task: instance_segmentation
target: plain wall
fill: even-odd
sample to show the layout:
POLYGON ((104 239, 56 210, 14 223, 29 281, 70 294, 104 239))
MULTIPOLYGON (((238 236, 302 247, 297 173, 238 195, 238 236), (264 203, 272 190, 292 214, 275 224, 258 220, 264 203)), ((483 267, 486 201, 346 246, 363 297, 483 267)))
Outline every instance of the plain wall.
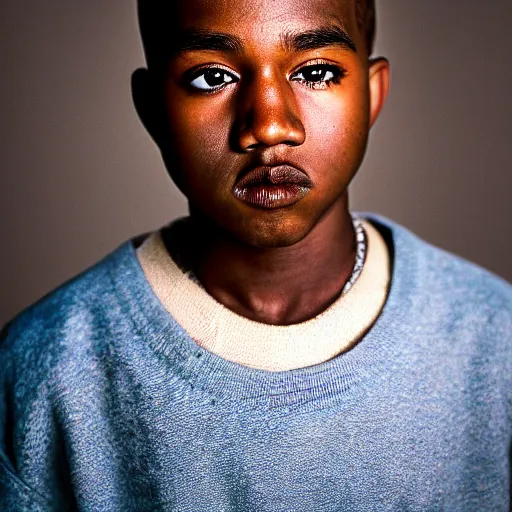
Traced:
MULTIPOLYGON (((0 84, 0 222, 1 244, 0 288, 0 325, 29 304, 100 259, 126 239, 158 227, 186 212, 186 203, 168 177, 157 151, 137 119, 131 100, 130 77, 132 70, 144 64, 135 17, 135 0, 90 0, 86 2, 21 0, 17 2, 3 2, 0 24, 0 55, 3 75, 0 84)), ((511 251, 512 127, 511 81, 512 7, 510 0, 427 0, 377 0, 377 53, 389 57, 392 67, 392 86, 389 101, 371 136, 367 157, 351 188, 352 209, 376 211, 401 223, 426 240, 473 261, 512 281, 511 251)))

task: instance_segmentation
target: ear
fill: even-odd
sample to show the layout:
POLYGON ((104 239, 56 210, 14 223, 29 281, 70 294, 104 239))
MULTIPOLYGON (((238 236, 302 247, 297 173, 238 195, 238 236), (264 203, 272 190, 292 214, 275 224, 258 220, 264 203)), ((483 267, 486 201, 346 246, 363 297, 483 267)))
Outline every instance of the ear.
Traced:
POLYGON ((390 79, 390 69, 389 62, 384 58, 380 57, 370 60, 369 73, 370 110, 370 127, 373 125, 382 109, 388 95, 390 79))
POLYGON ((156 78, 146 69, 140 68, 134 71, 131 78, 132 93, 132 97, 136 111, 144 127, 157 145, 162 149, 162 143, 165 139, 166 124, 164 110, 163 100, 161 91, 157 86, 156 78))

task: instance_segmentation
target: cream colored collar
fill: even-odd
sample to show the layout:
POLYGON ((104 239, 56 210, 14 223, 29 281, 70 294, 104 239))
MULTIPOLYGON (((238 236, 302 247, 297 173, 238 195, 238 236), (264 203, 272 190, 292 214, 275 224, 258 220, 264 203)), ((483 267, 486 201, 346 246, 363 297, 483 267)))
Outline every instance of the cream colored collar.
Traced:
POLYGON ((351 289, 320 314, 312 319, 298 324, 283 326, 263 324, 238 315, 219 303, 177 266, 164 245, 160 231, 153 232, 135 252, 146 277, 155 294, 165 308, 199 346, 228 360, 254 368, 271 371, 289 370, 314 365, 326 361, 347 350, 359 340, 379 316, 386 300, 390 277, 388 249, 381 235, 371 223, 362 219, 368 242, 366 260, 360 275, 351 289))

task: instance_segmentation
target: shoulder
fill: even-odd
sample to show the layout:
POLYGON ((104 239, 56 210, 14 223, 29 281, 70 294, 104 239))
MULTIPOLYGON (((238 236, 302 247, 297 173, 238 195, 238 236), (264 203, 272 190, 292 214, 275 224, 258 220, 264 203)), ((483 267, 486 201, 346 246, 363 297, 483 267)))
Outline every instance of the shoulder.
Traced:
POLYGON ((91 395, 84 392, 92 389, 102 375, 101 370, 113 339, 112 331, 122 315, 112 274, 134 253, 127 241, 97 263, 52 291, 13 318, 0 332, 0 508, 10 508, 15 502, 24 510, 44 510, 57 490, 43 487, 51 480, 42 481, 33 477, 43 470, 52 475, 54 462, 47 466, 48 461, 63 460, 63 422, 73 408, 74 396, 84 394, 85 410, 91 406, 91 395))
POLYGON ((4 364, 4 371, 16 375, 16 380, 32 379, 35 386, 39 382, 51 380, 52 373, 62 365, 69 363, 71 359, 90 354, 96 350, 104 339, 108 338, 107 333, 112 318, 120 309, 111 276, 111 267, 121 258, 126 258, 129 252, 129 242, 125 242, 92 266, 53 290, 17 315, 2 328, 0 335, 0 359, 4 364))
POLYGON ((506 405, 508 417, 512 417, 512 310, 512 285, 492 272, 468 260, 427 242, 406 228, 381 216, 369 214, 368 218, 383 234, 394 253, 391 284, 388 300, 393 304, 388 310, 394 313, 386 316, 386 332, 400 347, 409 360, 422 361, 428 368, 428 373, 436 375, 440 382, 444 381, 448 387, 454 382, 468 383, 475 392, 491 395, 506 405))
POLYGON ((504 350, 512 351, 512 285, 494 273, 473 262, 427 242, 406 228, 382 216, 370 213, 364 215, 386 233, 394 252, 393 278, 401 279, 407 292, 403 297, 407 297, 418 320, 423 319, 424 328, 437 329, 451 337, 472 335, 475 342, 493 344, 498 343, 504 350))
POLYGON ((405 258, 414 259, 415 269, 418 278, 425 291, 430 294, 443 290, 444 295, 452 297, 465 297, 465 303, 484 301, 492 306, 508 308, 512 310, 512 284, 485 268, 475 263, 426 241, 405 227, 381 215, 370 213, 362 214, 383 230, 388 231, 387 237, 393 245, 396 258, 396 263, 401 264, 405 258))

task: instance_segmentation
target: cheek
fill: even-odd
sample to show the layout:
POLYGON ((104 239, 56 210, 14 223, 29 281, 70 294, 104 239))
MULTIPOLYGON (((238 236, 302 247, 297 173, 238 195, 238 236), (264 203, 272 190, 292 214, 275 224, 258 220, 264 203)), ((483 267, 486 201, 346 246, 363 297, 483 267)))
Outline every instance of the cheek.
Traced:
POLYGON ((310 94, 304 99, 302 111, 309 145, 330 168, 337 168, 346 173, 352 174, 358 166, 365 150, 369 123, 368 98, 368 91, 363 80, 359 80, 355 83, 341 83, 337 88, 325 93, 310 94))
POLYGON ((229 112, 216 102, 216 98, 192 98, 169 93, 166 99, 166 112, 169 129, 169 147, 175 158, 188 173, 202 172, 208 174, 208 170, 228 148, 229 124, 229 112))

